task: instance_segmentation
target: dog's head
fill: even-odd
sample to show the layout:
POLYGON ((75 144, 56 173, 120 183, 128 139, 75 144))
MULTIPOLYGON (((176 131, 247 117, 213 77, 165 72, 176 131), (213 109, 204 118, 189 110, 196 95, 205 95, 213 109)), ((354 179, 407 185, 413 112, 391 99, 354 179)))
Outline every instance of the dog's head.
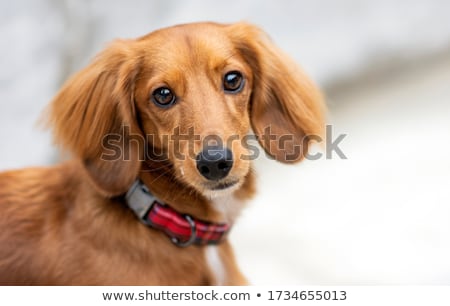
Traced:
POLYGON ((95 61, 67 82, 50 106, 50 116, 56 139, 82 161, 94 184, 101 190, 111 195, 124 193, 138 176, 142 163, 149 159, 165 160, 172 165, 173 177, 204 195, 234 191, 242 184, 250 168, 250 160, 256 155, 248 136, 252 128, 261 145, 270 156, 284 163, 298 162, 307 151, 312 135, 323 135, 323 105, 319 91, 285 54, 275 47, 266 35, 255 26, 243 23, 224 25, 209 23, 199 23, 177 26, 157 31, 138 39, 116 41, 100 54, 95 61))

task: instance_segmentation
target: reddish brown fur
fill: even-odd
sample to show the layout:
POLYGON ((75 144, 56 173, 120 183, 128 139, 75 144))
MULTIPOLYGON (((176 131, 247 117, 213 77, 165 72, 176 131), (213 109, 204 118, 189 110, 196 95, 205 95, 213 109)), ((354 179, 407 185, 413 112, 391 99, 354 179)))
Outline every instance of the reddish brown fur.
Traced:
MULTIPOLYGON (((209 221, 223 221, 225 217, 211 206, 211 199, 214 195, 198 171, 192 158, 178 159, 171 144, 164 143, 163 135, 172 135, 176 126, 185 134, 191 126, 203 138, 212 133, 226 139, 233 135, 244 137, 251 128, 260 136, 269 124, 278 138, 284 134, 296 135, 296 144, 303 144, 302 150, 306 153, 309 142, 308 135, 321 135, 323 131, 323 106, 320 94, 313 84, 275 47, 261 30, 249 24, 222 25, 210 23, 199 23, 163 29, 138 39, 116 41, 96 58, 94 62, 71 78, 60 91, 48 109, 48 116, 57 143, 72 154, 74 159, 54 167, 29 169, 0 173, 0 284, 117 285, 204 285, 216 283, 215 277, 207 264, 203 247, 178 248, 162 233, 140 223, 124 203, 123 195, 138 177, 161 199, 179 211, 209 221), (120 147, 131 157, 127 160, 106 161, 102 156, 106 150, 101 144, 109 134, 120 134, 123 126, 127 127, 131 136, 126 136, 120 147), (166 85, 175 91, 180 101, 171 109, 161 109, 148 100, 155 87, 166 85), (233 95, 223 93, 221 86, 223 75, 229 70, 240 70, 246 81, 243 92, 233 95), (147 158, 145 148, 164 153, 167 159, 147 158), (152 141, 136 141, 134 136, 154 135, 152 141)), ((240 182, 233 191, 234 197, 244 201, 254 194, 254 178, 249 162, 238 157, 249 152, 237 141, 232 146, 235 163, 228 176, 240 182)), ((246 282, 236 265, 230 245, 227 240, 218 246, 220 257, 227 272, 225 285, 242 284, 246 282)), ((261 141, 265 150, 281 162, 294 162, 302 159, 286 160, 285 151, 261 141)), ((195 155, 202 150, 201 141, 195 140, 193 148, 195 155)), ((188 153, 188 145, 181 145, 181 152, 188 153)))

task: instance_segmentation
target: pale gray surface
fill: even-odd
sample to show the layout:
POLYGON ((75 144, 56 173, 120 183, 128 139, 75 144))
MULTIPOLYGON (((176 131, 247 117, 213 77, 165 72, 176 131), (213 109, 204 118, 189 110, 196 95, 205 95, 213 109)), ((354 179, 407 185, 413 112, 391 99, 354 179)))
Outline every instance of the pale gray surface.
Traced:
POLYGON ((246 273, 255 284, 272 284, 425 283, 450 284, 449 201, 450 166, 449 162, 450 82, 450 48, 450 1, 388 1, 325 0, 311 1, 152 1, 144 0, 126 1, 25 0, 0 2, 0 169, 5 169, 53 163, 56 155, 50 144, 49 135, 36 129, 35 123, 46 104, 69 75, 82 67, 109 41, 118 37, 136 37, 160 27, 185 22, 209 20, 223 22, 246 20, 262 26, 281 47, 291 54, 320 85, 330 89, 331 120, 336 131, 349 134, 344 146, 349 159, 305 163, 296 167, 286 167, 270 161, 258 161, 257 166, 260 179, 260 192, 243 216, 233 233, 239 260, 246 273), (441 60, 429 60, 439 54, 441 60))
POLYGON ((257 164, 260 182, 260 190, 255 200, 240 220, 233 237, 238 247, 238 257, 247 273, 255 284, 403 284, 450 284, 450 221, 450 135, 450 55, 445 62, 438 62, 418 71, 413 69, 402 75, 391 76, 367 88, 353 90, 341 95, 335 103, 346 103, 332 114, 334 134, 345 133, 349 134, 341 147, 349 159, 306 161, 297 166, 284 166, 264 159, 257 164))

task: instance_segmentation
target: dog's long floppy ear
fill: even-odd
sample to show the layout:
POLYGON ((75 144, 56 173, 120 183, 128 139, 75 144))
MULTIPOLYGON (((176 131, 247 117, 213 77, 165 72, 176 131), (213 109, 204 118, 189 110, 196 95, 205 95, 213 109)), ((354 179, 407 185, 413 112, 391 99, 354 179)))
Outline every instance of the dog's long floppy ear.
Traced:
POLYGON ((143 149, 139 140, 142 133, 137 123, 134 101, 134 83, 139 71, 139 57, 135 55, 131 46, 134 41, 123 41, 119 40, 110 45, 107 49, 100 53, 92 63, 67 81, 49 106, 49 121, 54 133, 55 141, 73 154, 81 161, 95 186, 102 192, 111 196, 118 195, 126 191, 138 175, 143 149))
POLYGON ((228 26, 229 34, 238 52, 250 66, 253 72, 253 84, 250 111, 252 127, 260 143, 267 153, 279 161, 286 163, 299 162, 306 154, 311 141, 317 141, 323 137, 324 127, 324 103, 320 92, 311 81, 290 58, 275 46, 264 32, 255 26, 244 23, 238 23, 228 26))

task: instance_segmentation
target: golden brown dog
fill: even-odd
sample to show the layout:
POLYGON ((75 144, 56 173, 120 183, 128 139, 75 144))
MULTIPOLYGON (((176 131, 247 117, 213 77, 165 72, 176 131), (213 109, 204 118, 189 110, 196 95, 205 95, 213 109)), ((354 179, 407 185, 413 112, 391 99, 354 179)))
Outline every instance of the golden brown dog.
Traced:
POLYGON ((176 26, 156 31, 137 39, 116 41, 107 48, 87 67, 68 80, 49 106, 48 117, 57 143, 73 158, 55 167, 26 169, 0 173, 0 284, 31 285, 234 285, 247 283, 236 264, 226 235, 243 205, 254 193, 254 177, 250 163, 256 148, 247 141, 251 129, 266 152, 276 160, 287 163, 300 161, 307 151, 313 135, 321 135, 323 130, 323 106, 320 93, 307 77, 257 27, 244 23, 226 25, 211 23, 198 23, 176 26))

